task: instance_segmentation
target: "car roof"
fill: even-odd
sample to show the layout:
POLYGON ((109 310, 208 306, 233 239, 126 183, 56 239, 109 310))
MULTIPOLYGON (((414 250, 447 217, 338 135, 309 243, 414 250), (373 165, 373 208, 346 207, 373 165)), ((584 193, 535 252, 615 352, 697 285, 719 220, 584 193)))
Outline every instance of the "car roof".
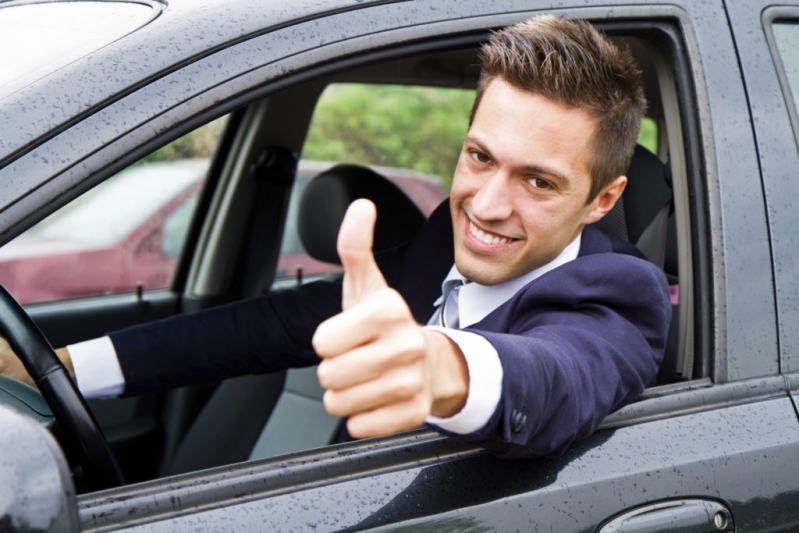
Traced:
MULTIPOLYGON (((129 92, 132 87, 140 86, 192 60, 209 55, 233 43, 294 23, 334 12, 364 7, 380 0, 294 0, 290 2, 265 0, 172 0, 167 4, 146 0, 137 0, 137 4, 147 3, 157 14, 133 31, 111 42, 99 41, 99 48, 88 51, 81 49, 84 54, 47 74, 39 72, 29 84, 8 93, 0 88, 0 120, 4 125, 0 138, 0 167, 5 159, 35 142, 44 135, 57 129, 129 92)), ((30 1, 22 0, 0 4, 0 18, 13 16, 14 9, 30 8, 30 1)), ((64 5, 78 9, 87 2, 45 2, 36 2, 43 8, 48 5, 62 9, 64 5)))

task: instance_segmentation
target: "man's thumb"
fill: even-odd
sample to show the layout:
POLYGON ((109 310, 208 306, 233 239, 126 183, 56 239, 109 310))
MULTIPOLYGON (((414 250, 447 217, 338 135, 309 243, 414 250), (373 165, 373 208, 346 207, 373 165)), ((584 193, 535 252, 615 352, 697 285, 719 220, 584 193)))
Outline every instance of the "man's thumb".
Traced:
POLYGON ((353 202, 346 212, 339 231, 337 243, 337 250, 345 271, 343 286, 343 309, 346 310, 387 285, 375 262, 372 250, 374 229, 377 215, 375 206, 370 200, 360 199, 353 202))

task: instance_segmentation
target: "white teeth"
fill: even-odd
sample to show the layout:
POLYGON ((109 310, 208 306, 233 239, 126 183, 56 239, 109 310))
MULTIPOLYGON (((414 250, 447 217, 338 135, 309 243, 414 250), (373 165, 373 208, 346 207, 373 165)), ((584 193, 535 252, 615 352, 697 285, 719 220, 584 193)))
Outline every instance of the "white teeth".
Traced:
POLYGON ((469 225, 471 234, 480 241, 486 244, 502 244, 507 243, 510 239, 487 234, 476 226, 471 220, 469 225))

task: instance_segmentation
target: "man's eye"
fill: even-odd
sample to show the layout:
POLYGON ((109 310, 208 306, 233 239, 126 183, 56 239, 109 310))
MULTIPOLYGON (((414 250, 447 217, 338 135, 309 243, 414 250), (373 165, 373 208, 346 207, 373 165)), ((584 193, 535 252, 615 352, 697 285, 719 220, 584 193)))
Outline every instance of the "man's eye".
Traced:
POLYGON ((481 152, 474 151, 470 151, 471 158, 481 163, 486 163, 490 161, 490 158, 485 154, 481 152))
POLYGON ((537 189, 546 190, 551 188, 551 184, 547 181, 541 178, 530 178, 528 181, 537 189))

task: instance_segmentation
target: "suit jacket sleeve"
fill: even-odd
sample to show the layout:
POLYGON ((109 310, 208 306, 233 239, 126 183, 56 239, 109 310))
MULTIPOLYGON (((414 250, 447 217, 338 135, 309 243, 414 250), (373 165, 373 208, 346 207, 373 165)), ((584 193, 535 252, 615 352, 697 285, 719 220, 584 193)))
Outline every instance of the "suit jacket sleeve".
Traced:
MULTIPOLYGON (((317 364, 319 360, 311 345, 311 339, 319 323, 341 311, 341 279, 310 283, 294 289, 255 297, 195 313, 178 316, 110 333, 125 379, 124 396, 221 380, 246 374, 259 373, 317 364)), ((403 294, 420 322, 425 321, 433 309, 432 304, 437 297, 441 281, 452 263, 451 230, 447 205, 445 201, 420 231, 419 238, 408 244, 377 254, 376 259, 388 282, 403 294), (445 250, 441 253, 431 254, 431 250, 445 250)))
POLYGON ((487 426, 462 438, 479 443, 497 455, 505 457, 529 457, 561 454, 573 440, 589 436, 609 413, 634 400, 655 377, 663 355, 671 310, 666 280, 661 271, 644 260, 628 255, 608 253, 582 257, 541 277, 470 330, 483 336, 497 349, 503 368, 503 392, 498 406, 487 426))
POLYGON ((143 325, 130 327, 110 334, 125 378, 125 395, 216 381, 246 374, 267 372, 293 367, 309 366, 319 362, 311 346, 311 339, 317 325, 341 310, 341 281, 324 281, 307 284, 295 290, 272 293, 186 315, 181 315, 143 325))

